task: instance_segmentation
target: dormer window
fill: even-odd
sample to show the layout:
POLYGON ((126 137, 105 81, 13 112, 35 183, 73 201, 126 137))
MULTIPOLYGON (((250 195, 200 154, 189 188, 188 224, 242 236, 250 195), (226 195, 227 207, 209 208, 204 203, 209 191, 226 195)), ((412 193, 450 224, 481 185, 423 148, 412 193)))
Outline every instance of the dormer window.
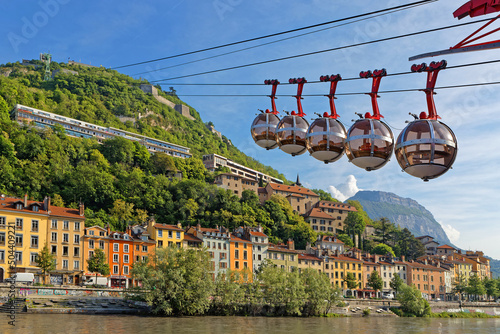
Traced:
POLYGON ((22 210, 23 209, 23 205, 21 203, 17 203, 19 204, 16 204, 16 209, 18 210, 22 210))
POLYGON ((32 207, 32 211, 37 212, 39 211, 39 209, 38 205, 33 205, 32 207))

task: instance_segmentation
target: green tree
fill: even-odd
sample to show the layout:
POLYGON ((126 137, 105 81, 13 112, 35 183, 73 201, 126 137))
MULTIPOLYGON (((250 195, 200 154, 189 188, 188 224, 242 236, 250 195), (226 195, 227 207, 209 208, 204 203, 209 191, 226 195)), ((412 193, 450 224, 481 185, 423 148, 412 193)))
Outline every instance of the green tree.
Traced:
POLYGON ((229 271, 225 274, 219 273, 215 281, 215 289, 212 298, 211 311, 217 315, 235 315, 239 310, 239 306, 244 296, 243 286, 239 282, 239 273, 229 271))
POLYGON ((145 299, 152 308, 153 313, 157 314, 183 316, 204 314, 210 308, 210 298, 215 291, 210 272, 211 267, 210 256, 207 251, 172 247, 156 249, 155 255, 147 262, 140 262, 133 267, 132 272, 133 277, 141 282, 143 287, 148 291, 145 295, 145 299))
POLYGON ((112 139, 105 140, 100 148, 101 153, 103 154, 110 163, 121 163, 131 165, 134 161, 135 151, 135 147, 132 141, 122 137, 115 137, 112 139))
POLYGON ((99 248, 95 249, 95 250, 93 255, 87 259, 88 269, 90 272, 94 272, 96 277, 95 281, 97 284, 97 275, 100 274, 103 276, 105 276, 109 275, 110 271, 109 265, 106 258, 104 251, 99 248))
POLYGON ((339 234, 338 233, 337 238, 343 242, 344 242, 345 246, 349 247, 353 247, 354 245, 353 240, 346 234, 339 234))
POLYGON ((395 231, 395 227, 387 218, 383 217, 378 221, 376 223, 376 229, 375 234, 378 241, 384 244, 388 244, 390 239, 391 234, 395 231))
POLYGON ((362 217, 359 213, 355 212, 349 212, 345 220, 344 221, 344 232, 348 235, 350 236, 353 241, 354 242, 357 235, 363 232, 366 225, 362 217))
POLYGON ((349 272, 345 275, 344 279, 344 283, 345 282, 348 289, 351 290, 357 288, 357 283, 356 278, 354 273, 350 272, 349 272))
POLYGON ((368 282, 368 286, 372 287, 375 291, 376 292, 383 288, 383 281, 379 274, 375 269, 369 277, 368 282))
POLYGON ((51 253, 50 252, 47 244, 44 245, 44 246, 38 254, 38 255, 35 260, 36 266, 40 268, 42 272, 44 283, 45 285, 45 278, 47 274, 51 274, 49 273, 54 270, 56 266, 56 256, 51 253))
POLYGON ((463 295, 467 290, 468 285, 468 281, 464 274, 460 274, 459 276, 455 277, 455 279, 452 283, 452 291, 454 294, 458 294, 460 302, 462 301, 463 295))
POLYGON ((122 224, 119 229, 124 230, 124 228, 123 228, 126 224, 127 222, 132 221, 134 209, 133 211, 134 204, 124 202, 126 201, 119 199, 115 201, 114 200, 113 206, 110 210, 110 214, 115 218, 117 219, 120 224, 122 224))
POLYGON ((471 275, 468 281, 468 285, 466 290, 469 295, 471 295, 475 296, 474 300, 477 300, 479 296, 486 294, 486 290, 481 279, 478 275, 474 274, 472 275, 471 275))
POLYGON ((403 284, 404 284, 404 280, 398 275, 400 274, 394 274, 394 275, 390 282, 390 287, 395 291, 396 295, 400 290, 403 284))
POLYGON ((301 278, 305 287, 306 300, 307 300, 306 304, 304 308, 304 315, 311 316, 324 314, 328 301, 327 301, 330 284, 328 277, 324 274, 320 273, 316 270, 310 268, 306 268, 301 274, 301 278))
POLYGON ((414 286, 409 286, 403 283, 398 294, 397 299, 399 301, 401 309, 407 314, 415 316, 420 317, 426 316, 431 314, 431 310, 428 301, 423 298, 421 292, 414 286))
POLYGON ((389 246, 385 244, 381 243, 377 244, 372 250, 373 255, 374 254, 383 255, 390 254, 393 256, 395 256, 395 254, 392 248, 389 246))
POLYGON ((495 279, 485 278, 483 282, 488 298, 489 299, 498 295, 497 281, 495 279))

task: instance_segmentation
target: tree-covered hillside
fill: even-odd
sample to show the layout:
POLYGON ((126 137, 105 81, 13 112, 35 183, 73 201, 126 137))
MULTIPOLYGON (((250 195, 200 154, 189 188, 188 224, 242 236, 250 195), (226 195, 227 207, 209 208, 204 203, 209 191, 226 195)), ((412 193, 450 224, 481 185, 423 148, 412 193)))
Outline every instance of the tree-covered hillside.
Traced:
MULTIPOLYGON (((150 94, 144 93, 138 86, 146 81, 137 80, 113 70, 102 68, 77 66, 52 62, 51 71, 65 69, 79 72, 76 74, 58 72, 51 81, 43 81, 44 71, 43 66, 25 66, 18 63, 10 63, 0 66, 0 113, 5 116, 17 103, 97 124, 118 128, 189 147, 195 158, 201 158, 202 154, 216 153, 231 159, 238 163, 284 180, 286 178, 270 167, 263 165, 254 159, 245 155, 230 143, 227 138, 221 139, 207 129, 196 110, 190 107, 190 113, 196 120, 187 119, 168 106, 159 102, 150 94), (139 113, 145 114, 148 111, 154 113, 135 122, 130 121, 122 123, 117 116, 137 117, 139 113)), ((159 89, 159 94, 176 104, 183 103, 175 96, 169 95, 159 89)), ((40 61, 32 61, 33 64, 42 65, 40 61)))

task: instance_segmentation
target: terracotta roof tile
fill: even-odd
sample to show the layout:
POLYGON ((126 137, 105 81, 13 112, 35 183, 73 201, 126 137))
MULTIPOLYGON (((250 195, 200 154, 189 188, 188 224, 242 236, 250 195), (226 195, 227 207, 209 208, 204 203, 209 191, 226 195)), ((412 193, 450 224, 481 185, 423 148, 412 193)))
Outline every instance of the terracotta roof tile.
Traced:
POLYGON ((273 183, 268 183, 268 184, 273 190, 277 191, 281 191, 297 193, 305 195, 320 197, 318 195, 309 189, 302 187, 294 185, 289 185, 291 186, 281 184, 273 183))
POLYGON ((155 228, 160 229, 170 230, 177 231, 185 231, 181 228, 180 228, 176 225, 160 224, 156 223, 154 226, 155 228))
POLYGON ((333 220, 333 217, 330 215, 322 211, 321 209, 317 208, 313 208, 307 212, 305 216, 308 217, 320 218, 324 218, 333 220))

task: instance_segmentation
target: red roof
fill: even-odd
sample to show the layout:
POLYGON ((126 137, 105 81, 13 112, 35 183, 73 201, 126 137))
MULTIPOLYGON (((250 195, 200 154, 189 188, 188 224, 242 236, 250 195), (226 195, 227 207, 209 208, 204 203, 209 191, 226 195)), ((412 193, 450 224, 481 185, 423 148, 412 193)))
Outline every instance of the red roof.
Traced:
POLYGON ((343 203, 339 202, 326 201, 322 200, 324 201, 319 201, 316 205, 316 207, 323 208, 332 208, 340 210, 353 211, 357 211, 357 209, 355 207, 348 204, 343 203))
POLYGON ((451 249, 455 250, 456 249, 450 246, 445 244, 446 245, 439 246, 436 248, 443 249, 451 249))
POLYGON ((254 236, 265 237, 266 237, 268 236, 263 233, 258 231, 250 231, 250 234, 254 236))
POLYGON ((309 217, 320 218, 324 218, 332 220, 333 218, 332 216, 322 211, 321 209, 317 208, 313 208, 304 216, 309 217))
POLYGON ((184 240, 189 241, 201 243, 202 241, 202 240, 193 235, 189 233, 185 233, 184 236, 184 240))
POLYGON ((26 201, 28 206, 24 207, 24 200, 19 198, 1 197, 0 200, 0 210, 7 210, 17 212, 29 213, 34 214, 39 214, 52 216, 67 217, 72 218, 85 219, 85 217, 80 215, 79 209, 75 209, 69 208, 59 207, 51 205, 49 209, 50 209, 50 213, 44 209, 44 203, 36 201, 28 200, 26 201), (16 209, 16 203, 20 203, 23 204, 23 209, 16 209), (38 206, 38 211, 33 211, 33 205, 38 206))
POLYGON ((248 243, 252 243, 248 240, 246 240, 238 237, 232 234, 231 235, 230 239, 232 243, 233 242, 237 242, 248 243))
POLYGON ((267 190, 263 187, 259 187, 258 189, 258 193, 267 193, 267 190))
MULTIPOLYGON (((325 235, 321 237, 321 241, 324 242, 330 242, 335 243, 344 244, 343 241, 333 236, 329 236, 325 235)), ((356 248, 352 248, 350 249, 354 249, 356 248)))
POLYGON ((177 225, 159 224, 155 224, 154 227, 158 229, 172 230, 177 231, 184 231, 181 227, 180 229, 177 225))
POLYGON ((323 261, 323 259, 322 259, 310 254, 300 253, 297 255, 299 256, 299 260, 306 260, 319 261, 323 261))
POLYGON ((306 188, 294 185, 289 185, 291 186, 274 183, 268 183, 268 187, 269 185, 273 190, 278 191, 282 191, 296 193, 313 196, 319 197, 319 195, 318 195, 312 191, 306 188))

